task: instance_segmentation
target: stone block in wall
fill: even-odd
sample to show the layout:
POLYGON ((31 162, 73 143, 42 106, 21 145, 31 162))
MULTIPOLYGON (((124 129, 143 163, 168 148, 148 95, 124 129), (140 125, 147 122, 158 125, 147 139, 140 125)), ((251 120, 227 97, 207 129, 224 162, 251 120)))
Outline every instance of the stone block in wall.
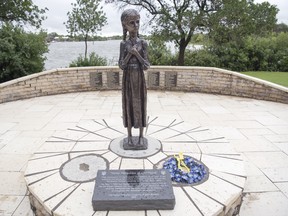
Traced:
POLYGON ((193 73, 201 76, 202 73, 206 71, 205 70, 195 69, 191 70, 193 71, 193 73))
POLYGON ((101 72, 91 72, 89 73, 90 77, 90 86, 93 87, 101 87, 99 88, 103 87, 103 73, 101 72))
POLYGON ((148 88, 152 89, 156 89, 160 87, 160 71, 149 71, 147 74, 147 78, 146 80, 148 81, 146 81, 148 88))
POLYGON ((160 73, 160 86, 165 89, 165 72, 161 70, 160 73))
POLYGON ((268 96, 278 101, 281 100, 282 100, 283 96, 284 95, 278 94, 271 94, 268 96))
POLYGON ((31 85, 29 86, 36 85, 37 84, 37 80, 35 79, 30 80, 25 81, 26 83, 26 85, 31 85))
POLYGON ((119 89, 120 87, 120 75, 118 71, 110 71, 106 73, 107 79, 107 87, 113 89, 119 89))
POLYGON ((165 73, 165 86, 166 88, 170 88, 177 87, 177 79, 178 75, 177 72, 171 71, 169 71, 165 73))

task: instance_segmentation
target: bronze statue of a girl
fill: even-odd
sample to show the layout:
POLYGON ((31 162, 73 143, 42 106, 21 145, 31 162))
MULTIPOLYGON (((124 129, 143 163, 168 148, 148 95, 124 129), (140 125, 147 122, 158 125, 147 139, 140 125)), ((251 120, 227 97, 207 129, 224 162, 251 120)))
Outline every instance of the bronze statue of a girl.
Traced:
POLYGON ((139 31, 140 15, 135 9, 128 9, 123 12, 121 16, 121 20, 123 28, 123 40, 120 45, 119 67, 123 70, 122 91, 122 106, 124 127, 127 127, 128 137, 124 141, 124 149, 128 149, 139 150, 147 148, 147 142, 143 135, 143 128, 146 127, 147 93, 144 72, 146 70, 150 67, 147 54, 147 42, 144 40, 139 38, 139 31), (132 137, 132 127, 139 128, 139 137, 132 137), (129 32, 129 37, 127 40, 127 32, 129 32))

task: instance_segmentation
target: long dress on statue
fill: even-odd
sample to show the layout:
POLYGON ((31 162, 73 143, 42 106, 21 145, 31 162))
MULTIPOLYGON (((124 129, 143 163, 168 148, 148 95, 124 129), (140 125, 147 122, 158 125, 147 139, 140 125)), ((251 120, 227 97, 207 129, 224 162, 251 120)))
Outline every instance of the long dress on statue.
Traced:
POLYGON ((120 47, 119 67, 123 70, 122 89, 122 103, 123 121, 124 127, 132 127, 137 128, 142 127, 146 127, 147 94, 144 71, 149 68, 149 63, 147 55, 147 42, 144 40, 138 38, 134 41, 130 39, 121 42, 120 47), (136 43, 137 50, 144 60, 142 63, 138 60, 136 56, 132 55, 126 65, 124 62, 124 60, 129 51, 136 43))

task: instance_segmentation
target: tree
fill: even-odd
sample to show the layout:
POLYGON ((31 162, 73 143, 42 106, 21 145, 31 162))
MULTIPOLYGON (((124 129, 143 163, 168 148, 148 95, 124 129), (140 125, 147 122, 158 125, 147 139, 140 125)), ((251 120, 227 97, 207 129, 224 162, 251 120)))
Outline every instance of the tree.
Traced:
POLYGON ((254 0, 247 0, 248 6, 248 14, 252 28, 251 33, 255 35, 264 36, 268 34, 266 33, 271 33, 274 29, 277 22, 277 20, 276 16, 279 11, 279 9, 275 6, 277 5, 271 5, 268 1, 261 3, 254 3, 254 0))
POLYGON ((44 67, 44 63, 45 57, 43 57, 43 54, 48 51, 48 47, 46 43, 46 38, 47 34, 41 30, 40 33, 28 33, 24 32, 23 28, 7 24, 0 29, 0 82, 4 82, 13 79, 23 76, 42 71, 44 67))
POLYGON ((255 4, 253 0, 222 0, 223 4, 220 10, 215 13, 210 15, 209 22, 209 40, 210 38, 209 50, 213 55, 219 56, 219 60, 220 66, 229 69, 239 71, 246 71, 249 67, 249 60, 252 59, 251 54, 247 54, 247 37, 251 36, 257 39, 269 34, 274 30, 277 21, 276 17, 278 10, 275 5, 271 5, 267 2, 259 4, 255 4))
POLYGON ((38 28, 41 26, 41 22, 46 18, 42 15, 48 10, 47 8, 43 9, 39 9, 39 7, 35 5, 34 5, 32 0, 1 0, 0 5, 0 23, 10 22, 9 23, 15 22, 19 25, 25 24, 29 24, 38 28))
POLYGON ((68 19, 67 23, 65 23, 68 33, 75 36, 80 35, 80 36, 84 36, 85 46, 85 58, 87 58, 87 43, 89 35, 94 34, 98 31, 101 31, 102 27, 107 23, 107 19, 105 14, 103 11, 103 7, 100 7, 100 0, 77 0, 76 3, 72 3, 71 5, 73 6, 72 12, 67 12, 68 19))
POLYGON ((1 0, 0 5, 0 82, 4 82, 13 79, 30 74, 42 71, 44 67, 45 56, 42 55, 49 50, 46 43, 46 33, 42 31, 38 33, 26 33, 23 28, 24 25, 30 25, 40 29, 41 23, 45 18, 44 13, 49 9, 39 9, 39 7, 33 4, 33 0, 1 0))
POLYGON ((288 31, 288 25, 287 25, 284 23, 280 23, 281 24, 277 24, 275 27, 274 31, 277 33, 285 32, 286 34, 288 31))
POLYGON ((138 6, 146 10, 148 13, 154 17, 150 20, 153 20, 154 24, 153 30, 155 34, 161 35, 163 40, 171 41, 175 42, 178 47, 179 51, 178 56, 178 65, 184 65, 185 50, 191 39, 195 31, 200 29, 205 26, 209 14, 217 10, 221 5, 221 0, 153 0, 106 0, 107 3, 116 3, 120 7, 125 7, 131 5, 138 6))
POLYGON ((252 0, 222 0, 222 7, 215 13, 210 15, 209 24, 209 36, 213 41, 215 45, 221 46, 226 43, 231 42, 237 42, 239 45, 245 37, 250 35, 261 36, 272 32, 275 27, 277 21, 276 17, 278 10, 275 5, 271 5, 267 2, 259 4, 255 4, 252 0))
POLYGON ((56 32, 52 32, 48 34, 46 40, 48 43, 52 42, 55 38, 59 36, 56 32))

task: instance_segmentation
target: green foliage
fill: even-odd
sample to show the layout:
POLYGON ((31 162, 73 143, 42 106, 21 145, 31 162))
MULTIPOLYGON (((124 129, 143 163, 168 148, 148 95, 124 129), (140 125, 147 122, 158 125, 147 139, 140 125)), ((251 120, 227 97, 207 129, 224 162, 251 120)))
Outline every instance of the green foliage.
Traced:
POLYGON ((264 70, 273 71, 279 68, 276 58, 280 59, 283 58, 274 53, 278 53, 276 46, 277 43, 271 33, 275 28, 277 19, 276 16, 278 10, 275 5, 271 5, 267 2, 257 4, 250 0, 245 0, 241 1, 235 0, 223 0, 223 7, 216 13, 211 16, 209 37, 210 41, 209 50, 205 50, 218 57, 219 67, 223 67, 228 69, 237 71, 258 70, 264 70))
POLYGON ((33 73, 42 71, 44 66, 44 59, 43 54, 49 50, 45 41, 47 35, 42 31, 36 34, 32 33, 26 33, 21 26, 27 25, 27 24, 40 29, 41 23, 45 18, 43 15, 48 9, 40 9, 34 4, 32 0, 2 0, 0 3, 0 82, 3 82, 33 73))
POLYGON ((77 0, 76 3, 72 3, 71 5, 73 6, 72 11, 67 13, 68 19, 67 23, 65 23, 67 29, 70 34, 76 36, 76 35, 85 37, 84 38, 85 44, 85 59, 87 56, 87 44, 88 36, 93 35, 98 31, 101 31, 102 27, 107 23, 107 19, 104 12, 103 11, 103 7, 100 7, 100 0, 77 0))
POLYGON ((288 71, 288 33, 281 33, 277 35, 272 35, 269 37, 265 37, 256 39, 251 37, 247 39, 246 45, 249 57, 251 63, 249 70, 270 71, 288 71))
POLYGON ((262 36, 268 33, 271 33, 275 27, 277 21, 276 17, 278 10, 274 5, 271 5, 267 2, 259 4, 254 3, 250 0, 223 0, 223 7, 217 11, 217 13, 212 14, 209 23, 209 36, 210 40, 214 42, 214 45, 223 46, 223 44, 229 43, 229 42, 241 44, 243 41, 242 39, 250 35, 255 35, 262 36))
POLYGON ((207 51, 207 49, 198 49, 200 50, 190 51, 186 51, 185 66, 201 66, 218 67, 219 65, 219 60, 218 56, 212 53, 207 51))
POLYGON ((41 31, 39 34, 31 33, 25 33, 21 27, 14 27, 8 24, 3 26, 0 30, 0 82, 4 82, 13 79, 23 76, 42 71, 44 67, 44 63, 45 59, 42 55, 49 50, 45 41, 47 34, 41 31))
POLYGON ((243 68, 241 71, 253 70, 257 71, 261 70, 268 71, 273 71, 277 70, 277 64, 275 64, 275 59, 271 59, 275 57, 274 53, 275 48, 276 43, 275 38, 276 37, 264 38, 260 38, 248 37, 246 41, 245 42, 245 50, 242 51, 246 51, 250 61, 246 63, 248 63, 247 68, 243 68))
POLYGON ((274 5, 272 5, 267 1, 260 3, 254 3, 254 0, 247 0, 248 4, 248 17, 246 17, 250 20, 248 21, 249 25, 246 28, 247 32, 248 30, 250 34, 255 34, 259 36, 265 36, 268 32, 268 34, 272 32, 276 25, 277 20, 276 16, 279 11, 279 9, 274 5))
POLYGON ((107 64, 107 59, 99 56, 100 55, 95 54, 95 52, 91 52, 93 53, 90 53, 89 58, 86 58, 81 55, 75 60, 70 63, 69 67, 78 67, 95 66, 106 66, 107 64))
POLYGON ((206 44, 208 39, 207 35, 206 35, 202 33, 197 33, 193 35, 190 43, 194 44, 198 44, 202 45, 206 44))
POLYGON ((279 33, 283 32, 287 33, 288 31, 288 25, 287 25, 284 23, 279 23, 281 24, 277 24, 274 29, 274 32, 279 33))
POLYGON ((242 39, 242 43, 240 44, 232 41, 221 46, 214 45, 216 44, 209 45, 202 50, 194 51, 187 54, 185 65, 212 66, 220 67, 236 71, 288 71, 288 33, 281 33, 279 34, 271 34, 264 37, 248 36, 242 39))
POLYGON ((0 25, 2 21, 2 24, 8 22, 10 23, 15 22, 19 25, 24 24, 29 24, 38 28, 40 27, 41 23, 45 18, 43 15, 47 9, 47 8, 43 9, 39 9, 39 7, 35 5, 34 5, 32 0, 1 0, 0 3, 0 25))
POLYGON ((276 56, 276 60, 278 64, 276 65, 278 66, 277 69, 279 71, 284 71, 288 72, 288 32, 286 33, 281 33, 277 36, 276 41, 276 50, 277 48, 276 56))
POLYGON ((248 58, 246 54, 245 53, 243 44, 241 44, 241 45, 236 42, 231 42, 221 46, 213 46, 209 47, 209 51, 214 55, 218 57, 219 67, 220 67, 228 69, 235 71, 241 71, 248 70, 247 66, 248 58))
POLYGON ((238 48, 238 53, 243 53, 247 58, 243 65, 239 65, 237 61, 233 63, 238 66, 238 71, 245 71, 249 70, 254 71, 288 71, 288 33, 281 33, 277 35, 272 34, 268 36, 259 38, 254 37, 250 36, 245 39, 244 47, 239 49, 238 48))
POLYGON ((56 32, 52 32, 48 34, 46 40, 46 41, 50 43, 51 42, 57 37, 59 36, 56 32))
POLYGON ((150 38, 149 43, 148 52, 149 50, 149 60, 151 65, 177 65, 177 61, 176 56, 174 56, 171 52, 166 46, 164 41, 158 38, 155 35, 150 38))

